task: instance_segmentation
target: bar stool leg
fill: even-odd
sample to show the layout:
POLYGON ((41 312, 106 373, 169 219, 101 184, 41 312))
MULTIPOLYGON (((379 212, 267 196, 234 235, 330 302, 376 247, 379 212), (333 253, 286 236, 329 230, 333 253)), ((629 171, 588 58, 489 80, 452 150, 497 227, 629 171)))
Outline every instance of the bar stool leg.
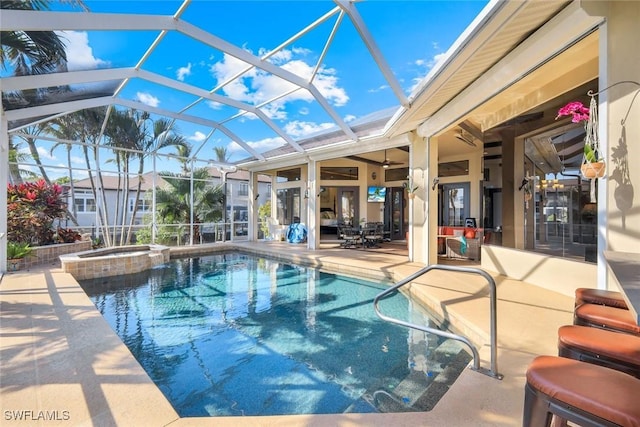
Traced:
POLYGON ((548 402, 544 399, 540 398, 535 390, 534 390, 527 384, 525 387, 525 394, 523 420, 523 427, 549 427, 551 422, 552 414, 549 410, 548 402))

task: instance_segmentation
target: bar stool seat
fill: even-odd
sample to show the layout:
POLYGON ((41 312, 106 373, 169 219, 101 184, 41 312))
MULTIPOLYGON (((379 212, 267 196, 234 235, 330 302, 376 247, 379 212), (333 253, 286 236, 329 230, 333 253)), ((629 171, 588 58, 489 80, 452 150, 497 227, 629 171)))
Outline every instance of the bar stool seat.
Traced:
POLYGON ((640 336, 583 326, 566 325, 559 328, 558 333, 558 355, 564 357, 587 362, 617 370, 640 378, 640 336))
POLYGON ((595 327, 633 334, 640 334, 640 326, 635 322, 633 317, 628 310, 596 304, 583 304, 575 308, 574 313, 574 324, 578 325, 595 327))
POLYGON ((590 288, 577 288, 575 291, 575 305, 576 307, 584 303, 597 304, 620 308, 623 309, 628 309, 627 305, 621 292, 590 288))
POLYGON ((549 356, 537 356, 527 368, 523 420, 523 427, 545 427, 550 425, 553 414, 582 426, 640 426, 640 406, 637 401, 640 390, 640 380, 624 373, 600 366, 561 357, 549 356))

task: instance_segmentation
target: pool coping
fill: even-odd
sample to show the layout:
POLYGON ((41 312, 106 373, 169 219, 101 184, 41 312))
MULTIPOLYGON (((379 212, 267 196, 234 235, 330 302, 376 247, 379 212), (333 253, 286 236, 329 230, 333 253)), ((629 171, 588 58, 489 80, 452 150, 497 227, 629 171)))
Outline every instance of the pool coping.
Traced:
MULTIPOLYGON (((0 281, 1 327, 0 354, 1 359, 0 408, 5 418, 5 411, 47 410, 60 412, 61 419, 68 410, 71 419, 56 421, 60 425, 95 424, 155 426, 163 425, 182 426, 210 425, 212 418, 180 418, 70 275, 52 267, 7 274, 0 281)), ((467 368, 434 408, 430 412, 387 414, 358 414, 243 417, 242 421, 253 425, 286 426, 417 425, 520 425, 526 364, 536 355, 556 353, 556 328, 571 321, 571 302, 568 297, 521 282, 498 276, 499 296, 499 371, 506 376, 501 382, 467 368)), ((468 278, 460 279, 447 274, 435 274, 426 286, 425 297, 440 308, 449 320, 453 311, 480 330, 486 330, 486 285, 468 278)), ((379 277, 404 277, 422 267, 401 257, 342 250, 305 251, 298 247, 291 257, 319 265, 336 267, 337 272, 372 271, 379 277)), ((285 258, 292 246, 284 243, 253 244, 227 244, 225 249, 267 253, 285 258)), ((239 417, 215 417, 216 426, 238 426, 239 417)), ((486 365, 489 349, 484 345, 479 351, 486 365)))

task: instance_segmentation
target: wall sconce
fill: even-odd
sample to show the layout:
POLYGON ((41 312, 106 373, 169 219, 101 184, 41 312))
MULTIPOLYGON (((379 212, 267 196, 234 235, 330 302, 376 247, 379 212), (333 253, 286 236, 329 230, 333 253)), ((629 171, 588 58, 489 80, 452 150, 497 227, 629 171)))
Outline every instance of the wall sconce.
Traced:
POLYGON ((258 200, 258 199, 260 196, 260 194, 256 194, 255 198, 254 199, 254 200, 258 200))
POLYGON ((309 197, 309 191, 307 188, 304 193, 304 199, 308 199, 309 197))
POLYGON ((325 187, 321 187, 319 193, 318 192, 317 197, 320 197, 322 193, 323 193, 327 190, 326 189, 325 187))
POLYGON ((440 178, 439 177, 435 177, 434 179, 433 177, 432 188, 431 186, 432 191, 435 190, 436 186, 439 184, 440 180, 440 178))

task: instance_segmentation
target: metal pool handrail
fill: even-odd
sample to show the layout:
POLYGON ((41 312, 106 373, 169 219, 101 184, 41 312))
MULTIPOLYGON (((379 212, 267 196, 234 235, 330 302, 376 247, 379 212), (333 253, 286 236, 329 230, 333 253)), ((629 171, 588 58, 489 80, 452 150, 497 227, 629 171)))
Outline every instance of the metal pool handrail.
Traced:
POLYGON ((374 299, 374 308, 377 315, 383 320, 403 326, 462 342, 470 348, 473 354, 473 369, 480 372, 498 379, 502 379, 502 375, 497 372, 497 308, 496 285, 493 277, 483 270, 477 268, 442 265, 430 265, 401 280, 389 288, 377 295, 374 299), (480 359, 478 351, 467 337, 436 329, 418 325, 384 315, 380 310, 378 306, 380 300, 397 291, 401 287, 412 282, 419 277, 427 273, 432 270, 441 270, 482 275, 488 281, 490 289, 490 329, 491 351, 491 369, 488 371, 480 367, 480 359))

